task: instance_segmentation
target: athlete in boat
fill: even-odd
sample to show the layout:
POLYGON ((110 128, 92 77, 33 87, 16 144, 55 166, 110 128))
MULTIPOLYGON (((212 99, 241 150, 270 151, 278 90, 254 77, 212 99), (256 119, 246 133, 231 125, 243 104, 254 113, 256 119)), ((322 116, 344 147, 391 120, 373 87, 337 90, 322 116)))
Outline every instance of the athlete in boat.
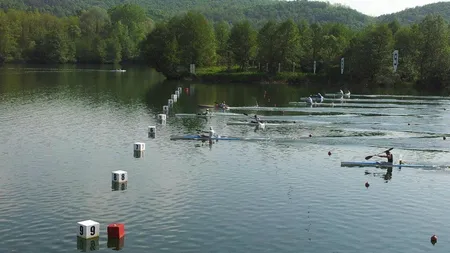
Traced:
POLYGON ((261 120, 255 113, 254 118, 251 122, 252 123, 261 123, 261 120))
POLYGON ((306 100, 306 103, 309 105, 313 105, 313 101, 311 97, 312 96, 308 97, 306 100))
POLYGON ((209 109, 205 109, 207 110, 201 114, 203 115, 210 115, 211 113, 209 109))
POLYGON ((380 155, 377 157, 382 157, 387 158, 388 161, 387 162, 392 164, 393 162, 393 155, 389 152, 391 151, 387 151, 386 150, 385 155, 380 155))
POLYGON ((214 136, 218 136, 217 135, 214 130, 212 126, 211 125, 209 131, 206 131, 204 132, 209 134, 207 135, 202 134, 202 137, 208 137, 209 139, 209 143, 212 144, 212 139, 214 136))

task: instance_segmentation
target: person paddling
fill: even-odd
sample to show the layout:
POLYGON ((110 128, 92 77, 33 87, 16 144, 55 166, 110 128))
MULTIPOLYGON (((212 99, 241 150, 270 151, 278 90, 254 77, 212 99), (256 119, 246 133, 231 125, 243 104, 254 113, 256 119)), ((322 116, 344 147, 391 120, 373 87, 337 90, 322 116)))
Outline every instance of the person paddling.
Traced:
POLYGON ((212 145, 212 140, 214 136, 218 136, 217 135, 214 130, 212 126, 211 125, 209 131, 205 131, 204 133, 208 133, 208 135, 202 135, 202 137, 208 137, 210 145, 211 143, 212 145))
POLYGON ((253 123, 260 123, 261 121, 261 119, 255 114, 254 116, 254 120, 250 121, 253 123))
POLYGON ((387 150, 386 152, 385 150, 385 155, 378 155, 378 157, 380 157, 387 158, 387 162, 391 164, 393 163, 393 157, 392 152, 391 154, 389 150, 387 150))

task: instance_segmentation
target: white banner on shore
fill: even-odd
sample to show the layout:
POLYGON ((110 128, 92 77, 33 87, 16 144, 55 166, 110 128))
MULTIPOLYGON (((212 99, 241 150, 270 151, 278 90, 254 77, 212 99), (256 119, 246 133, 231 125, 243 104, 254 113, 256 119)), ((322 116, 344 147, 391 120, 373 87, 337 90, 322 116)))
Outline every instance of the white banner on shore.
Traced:
POLYGON ((394 50, 393 55, 393 64, 394 72, 396 72, 398 65, 399 55, 397 54, 399 54, 398 50, 394 50))

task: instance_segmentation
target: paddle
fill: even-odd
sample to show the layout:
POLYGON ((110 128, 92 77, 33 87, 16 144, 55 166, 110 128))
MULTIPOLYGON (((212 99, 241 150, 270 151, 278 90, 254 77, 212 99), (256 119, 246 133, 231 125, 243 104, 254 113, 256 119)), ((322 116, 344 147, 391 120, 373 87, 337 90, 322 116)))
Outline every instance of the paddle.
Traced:
MULTIPOLYGON (((376 155, 372 155, 365 157, 365 160, 368 160, 375 156, 380 155, 378 154, 376 155)), ((383 152, 384 153, 388 151, 390 151, 394 149, 395 148, 391 148, 383 152)))

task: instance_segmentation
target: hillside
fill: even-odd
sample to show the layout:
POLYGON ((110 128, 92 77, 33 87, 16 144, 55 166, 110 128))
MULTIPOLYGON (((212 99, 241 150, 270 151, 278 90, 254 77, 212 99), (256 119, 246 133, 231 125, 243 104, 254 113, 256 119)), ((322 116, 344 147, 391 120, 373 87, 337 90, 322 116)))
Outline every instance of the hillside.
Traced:
POLYGON ((207 10, 216 9, 220 10, 229 9, 233 6, 237 6, 240 8, 244 8, 273 3, 275 0, 228 0, 224 1, 220 0, 0 0, 0 8, 5 9, 11 8, 23 10, 31 10, 35 9, 51 13, 58 16, 62 16, 73 15, 92 6, 97 6, 106 9, 118 5, 127 3, 136 4, 144 8, 153 19, 160 20, 174 15, 180 12, 193 9, 200 9, 207 10))
POLYGON ((450 2, 440 2, 438 3, 430 4, 413 8, 409 8, 399 12, 390 14, 384 15, 377 17, 377 21, 382 22, 387 22, 392 21, 397 18, 400 24, 405 25, 420 22, 426 15, 433 14, 439 15, 449 22, 450 20, 450 2))
MULTIPOLYGON (((345 24, 352 28, 361 28, 375 20, 374 19, 355 10, 345 7, 337 5, 332 5, 326 2, 310 1, 281 1, 268 5, 260 5, 250 8, 243 8, 232 13, 221 14, 223 15, 229 15, 228 20, 232 19, 233 15, 239 14, 249 20, 251 23, 258 24, 271 20, 283 21, 289 19, 296 21, 306 20, 311 23, 316 23, 333 22, 345 24)), ((219 15, 215 16, 210 13, 205 13, 209 18, 216 19, 221 16, 219 15)))
POLYGON ((38 10, 51 13, 60 16, 74 15, 93 6, 97 6, 106 9, 125 3, 131 3, 139 5, 145 9, 151 18, 158 21, 165 20, 172 16, 188 10, 198 10, 208 18, 215 21, 224 20, 231 22, 246 19, 257 25, 264 23, 268 20, 285 20, 290 18, 295 21, 306 20, 310 22, 336 22, 348 25, 353 28, 360 28, 372 22, 388 22, 396 19, 402 24, 409 24, 420 21, 428 14, 438 14, 450 22, 450 2, 442 2, 404 10, 400 12, 373 18, 350 8, 337 5, 333 5, 326 2, 309 1, 305 0, 297 1, 255 0, 0 0, 0 9, 38 10))

